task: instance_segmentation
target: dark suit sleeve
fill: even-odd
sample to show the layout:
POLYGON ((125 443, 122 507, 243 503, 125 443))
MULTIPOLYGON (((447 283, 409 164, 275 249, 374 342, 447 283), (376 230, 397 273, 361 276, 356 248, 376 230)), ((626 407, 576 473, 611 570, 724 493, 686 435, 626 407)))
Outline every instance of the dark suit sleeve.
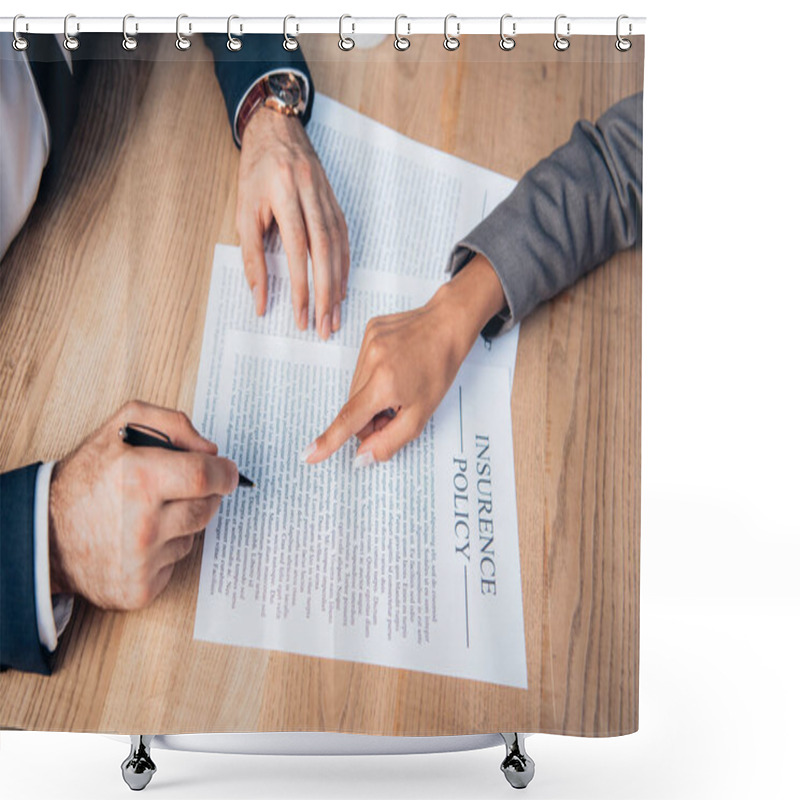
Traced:
POLYGON ((243 45, 239 51, 232 52, 227 49, 227 35, 219 34, 204 34, 204 40, 214 56, 216 75, 225 101, 232 132, 234 131, 236 110, 247 92, 256 80, 268 72, 288 67, 303 73, 309 81, 309 98, 302 120, 304 126, 310 117, 313 100, 314 90, 310 72, 300 48, 294 51, 287 51, 282 47, 283 37, 275 34, 253 34, 242 37, 243 45))
POLYGON ((0 669, 11 668, 48 675, 52 672, 53 655, 40 644, 37 623, 35 593, 34 543, 34 501, 36 477, 39 464, 34 464, 0 476, 0 669))
POLYGON ((642 93, 627 98, 613 106, 594 123, 580 121, 575 125, 570 140, 526 173, 509 196, 455 248, 451 266, 453 273, 463 267, 476 252, 487 256, 500 280, 509 306, 507 312, 494 318, 483 332, 487 337, 507 330, 541 303, 551 298, 617 252, 638 242, 641 234, 642 184, 642 93))

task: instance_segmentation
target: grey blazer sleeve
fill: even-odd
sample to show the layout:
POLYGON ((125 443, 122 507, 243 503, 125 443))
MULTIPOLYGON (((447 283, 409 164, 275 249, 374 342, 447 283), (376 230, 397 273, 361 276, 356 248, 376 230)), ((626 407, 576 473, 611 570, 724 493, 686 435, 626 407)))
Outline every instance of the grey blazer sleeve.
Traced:
POLYGON ((34 502, 38 463, 0 475, 0 671, 9 668, 49 675, 52 670, 55 656, 40 645, 36 613, 34 564, 34 502))
POLYGON ((502 284, 508 305, 506 311, 491 320, 483 332, 486 337, 505 332, 543 302, 551 298, 618 251, 636 243, 641 238, 642 181, 642 96, 641 92, 614 105, 593 124, 581 120, 575 125, 570 140, 526 173, 508 198, 455 247, 449 269, 455 274, 477 253, 483 254, 492 264, 502 284))

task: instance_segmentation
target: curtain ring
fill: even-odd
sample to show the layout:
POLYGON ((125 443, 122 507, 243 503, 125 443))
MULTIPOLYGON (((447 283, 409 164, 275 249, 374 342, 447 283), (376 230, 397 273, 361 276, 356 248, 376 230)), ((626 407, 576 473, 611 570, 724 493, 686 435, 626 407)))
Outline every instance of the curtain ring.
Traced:
POLYGON ((457 18, 457 14, 449 14, 445 16, 444 25, 444 38, 443 45, 446 50, 453 51, 457 49, 460 45, 460 41, 457 37, 460 30, 460 23, 457 22, 456 27, 456 36, 454 37, 449 34, 448 29, 448 24, 450 19, 457 18))
MULTIPOLYGON (((284 49, 288 51, 296 51, 299 45, 297 39, 289 35, 287 28, 289 20, 294 20, 297 18, 291 15, 287 15, 284 19, 283 30, 284 39, 283 44, 284 49)), ((297 30, 299 33, 299 26, 297 26, 297 30)))
MULTIPOLYGON (((64 19, 64 40, 63 44, 66 49, 71 52, 77 50, 79 46, 79 42, 78 38, 70 35, 68 30, 69 20, 77 18, 75 14, 67 14, 64 19)), ((76 23, 76 31, 80 31, 79 23, 76 23)))
MULTIPOLYGON (((176 19, 176 48, 182 51, 187 50, 191 45, 191 41, 181 33, 180 26, 181 20, 188 18, 188 14, 179 14, 176 19)), ((189 31, 191 34, 191 23, 189 23, 189 31)))
MULTIPOLYGON (((339 36, 340 38, 338 44, 339 48, 343 51, 351 51, 355 46, 355 42, 353 38, 343 36, 343 24, 345 19, 353 19, 349 14, 345 14, 340 17, 339 24, 339 36)), ((354 33, 355 29, 355 24, 353 23, 351 32, 354 33)))
MULTIPOLYGON (((240 50, 243 44, 241 39, 233 36, 231 30, 231 24, 233 20, 237 20, 240 18, 234 14, 228 17, 227 28, 227 32, 228 40, 226 44, 229 51, 236 52, 240 50)), ((240 24, 240 33, 243 27, 240 24)))
MULTIPOLYGON (((623 19, 629 19, 627 15, 621 15, 617 18, 616 31, 617 40, 615 44, 616 49, 621 52, 626 52, 631 49, 632 45, 631 39, 623 38, 620 33, 620 24, 623 19)), ((631 25, 629 22, 628 27, 628 33, 630 36, 631 30, 631 25)))
POLYGON ((501 16, 500 23, 500 40, 499 45, 502 50, 509 51, 513 49, 516 43, 513 37, 516 33, 516 23, 512 21, 512 36, 506 35, 504 31, 504 24, 506 19, 512 18, 512 14, 505 14, 501 16))
MULTIPOLYGON (((122 42, 122 47, 127 51, 132 51, 136 49, 138 42, 135 36, 130 36, 127 32, 127 24, 129 19, 135 19, 134 15, 130 14, 126 14, 123 18, 122 27, 122 33, 123 37, 122 42)), ((138 31, 138 23, 135 23, 135 30, 138 31)))
MULTIPOLYGON (((29 44, 28 40, 19 34, 17 28, 19 20, 27 18, 23 15, 19 14, 14 16, 12 29, 13 35, 13 41, 12 43, 15 50, 20 52, 26 50, 29 44)), ((27 31, 27 22, 25 25, 27 31)))
MULTIPOLYGON (((395 39, 394 46, 397 51, 406 51, 411 45, 410 39, 399 36, 399 21, 402 19, 408 19, 406 15, 402 14, 395 17, 395 39)), ((408 33, 410 36, 410 23, 407 23, 408 33)))
MULTIPOLYGON (((560 19, 565 19, 568 17, 564 14, 560 14, 555 17, 554 30, 555 37, 554 44, 555 49, 562 52, 569 48, 570 43, 568 39, 561 36, 558 30, 558 24, 560 19)), ((567 21, 567 36, 570 36, 570 23, 567 21)))

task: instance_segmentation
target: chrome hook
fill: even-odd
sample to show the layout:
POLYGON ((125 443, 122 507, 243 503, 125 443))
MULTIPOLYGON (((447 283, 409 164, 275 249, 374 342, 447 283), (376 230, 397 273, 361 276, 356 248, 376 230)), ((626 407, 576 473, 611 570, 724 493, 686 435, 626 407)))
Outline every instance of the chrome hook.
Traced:
POLYGON ((510 36, 504 32, 504 24, 506 20, 512 18, 512 14, 505 14, 501 16, 500 23, 500 40, 499 45, 502 50, 509 51, 513 49, 516 43, 513 37, 516 33, 516 23, 512 21, 512 35, 510 36))
MULTIPOLYGON (((26 50, 29 44, 28 40, 19 34, 18 29, 18 21, 27 18, 23 15, 19 14, 13 18, 12 33, 13 31, 13 40, 12 44, 15 50, 20 51, 20 52, 26 50)), ((28 31, 28 24, 25 22, 25 30, 28 31)))
MULTIPOLYGON (((406 15, 402 14, 395 17, 395 39, 394 46, 397 51, 406 51, 411 45, 410 39, 399 35, 399 21, 402 19, 408 19, 406 15)), ((407 34, 410 35, 410 23, 407 23, 407 34)))
MULTIPOLYGON (((130 36, 127 32, 127 24, 129 19, 135 19, 134 15, 130 14, 126 14, 123 18, 122 27, 122 33, 123 37, 122 42, 122 47, 127 51, 134 51, 138 45, 138 42, 135 36, 130 36)), ((138 32, 138 23, 135 23, 134 29, 138 32)))
MULTIPOLYGON (((563 37, 559 34, 558 27, 559 20, 568 18, 565 14, 560 14, 555 17, 554 30, 555 38, 554 45, 555 49, 562 52, 569 48, 570 43, 568 39, 563 37)), ((570 23, 567 21, 567 38, 570 34, 570 23)))
MULTIPOLYGON (((345 14, 340 17, 339 24, 339 36, 340 38, 338 44, 339 48, 343 51, 351 51, 355 46, 355 42, 353 38, 344 36, 343 31, 343 24, 346 19, 353 19, 349 14, 345 14)), ((353 22, 352 26, 351 33, 355 33, 355 25, 353 22)))
MULTIPOLYGON (((297 39, 288 34, 288 24, 289 20, 295 20, 296 16, 288 15, 284 17, 283 33, 284 37, 283 48, 288 51, 295 51, 299 46, 297 39)), ((296 32, 299 32, 299 26, 296 26, 296 32)))
MULTIPOLYGON (((71 52, 77 50, 79 46, 79 41, 77 37, 70 35, 68 28, 70 19, 76 19, 76 14, 67 14, 64 19, 64 40, 63 44, 66 49, 71 52)), ((79 23, 76 23, 76 32, 80 32, 80 27, 79 23)))
MULTIPOLYGON (((176 48, 182 51, 187 50, 191 45, 191 41, 185 36, 181 32, 180 28, 181 20, 189 18, 187 14, 179 14, 176 19, 176 48)), ((191 23, 189 23, 189 31, 191 34, 191 23)))
MULTIPOLYGON (((233 20, 237 20, 240 18, 234 14, 228 17, 227 26, 227 32, 228 40, 226 44, 229 51, 236 52, 242 48, 242 40, 232 35, 231 25, 233 20)), ((242 27, 240 24, 239 28, 242 33, 242 27)))
POLYGON ((443 45, 446 50, 453 51, 457 49, 460 45, 460 40, 457 38, 460 32, 460 24, 457 20, 456 27, 456 36, 451 36, 448 31, 448 24, 450 19, 458 18, 456 14, 449 14, 445 16, 444 25, 444 38, 443 45))
MULTIPOLYGON (((630 39, 624 38, 621 36, 620 29, 620 24, 623 19, 629 19, 627 15, 621 15, 617 18, 616 27, 616 34, 617 40, 615 44, 616 49, 621 52, 626 52, 631 49, 632 43, 630 39)), ((630 35, 632 31, 632 27, 629 21, 628 26, 628 35, 630 35)))

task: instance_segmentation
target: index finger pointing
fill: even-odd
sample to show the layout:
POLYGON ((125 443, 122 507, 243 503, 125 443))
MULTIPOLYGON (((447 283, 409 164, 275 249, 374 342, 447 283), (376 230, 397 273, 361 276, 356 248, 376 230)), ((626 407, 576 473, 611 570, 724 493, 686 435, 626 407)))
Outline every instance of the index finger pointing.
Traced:
POLYGON ((380 409, 375 401, 372 391, 369 384, 347 401, 331 424, 304 452, 304 460, 311 464, 323 461, 335 452, 352 436, 360 432, 380 409))

